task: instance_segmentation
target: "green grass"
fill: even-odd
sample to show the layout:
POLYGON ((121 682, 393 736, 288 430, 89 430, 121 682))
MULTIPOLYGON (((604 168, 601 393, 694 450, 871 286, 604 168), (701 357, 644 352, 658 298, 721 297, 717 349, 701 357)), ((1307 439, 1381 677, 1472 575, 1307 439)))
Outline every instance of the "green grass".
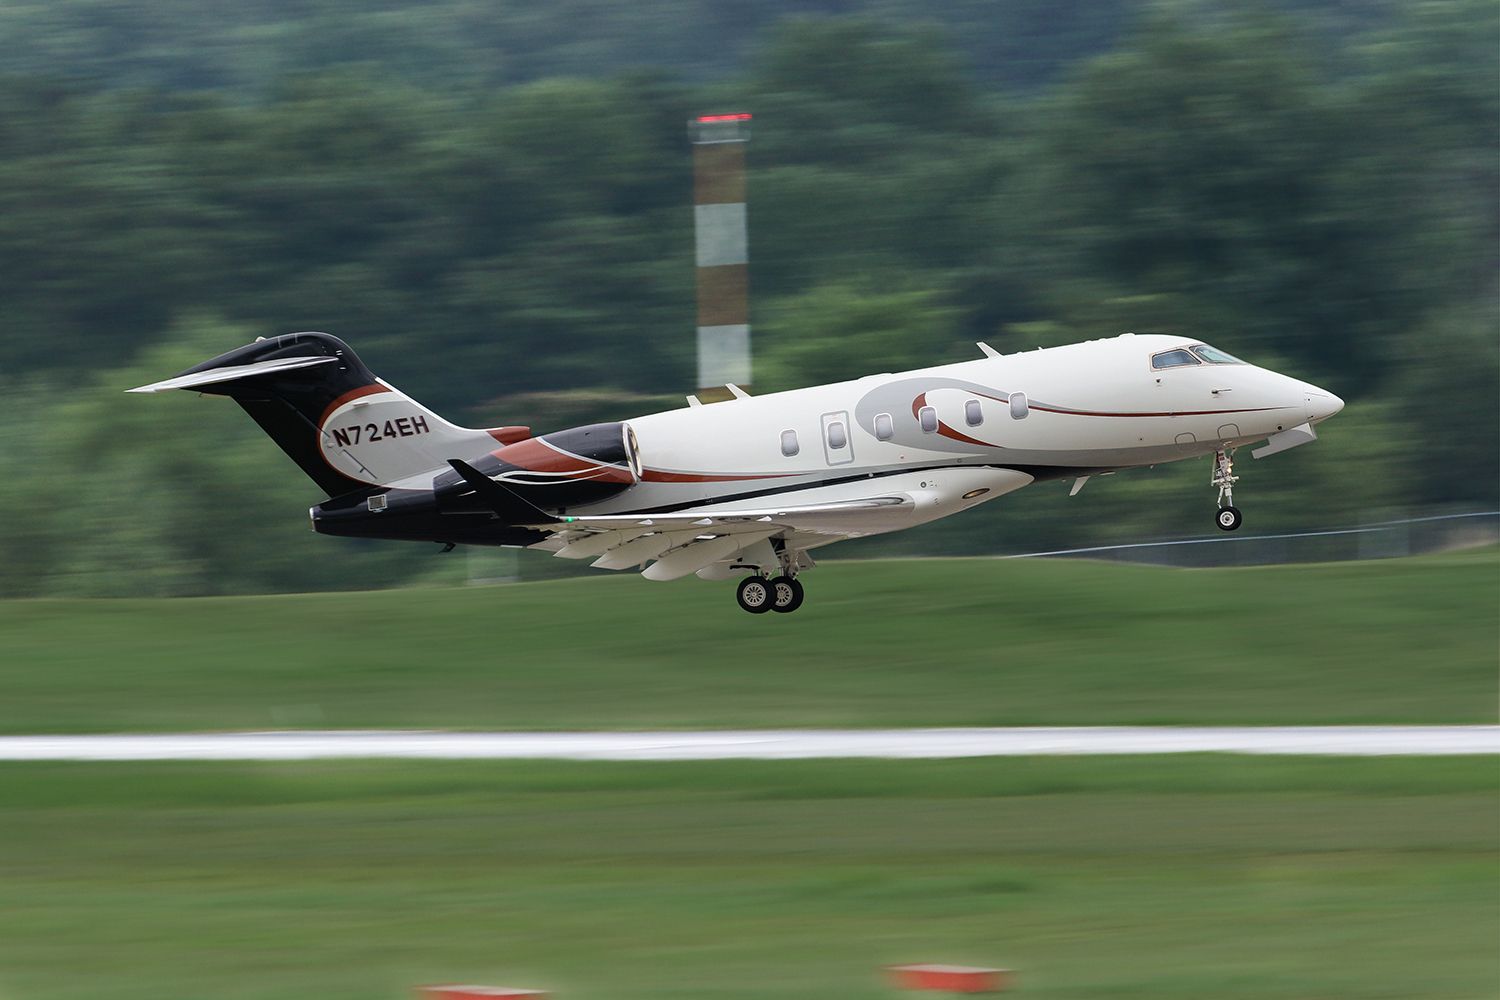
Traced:
POLYGON ((1483 998, 1500 990, 1500 874, 1495 863, 1500 777, 1494 759, 1264 759, 1196 757, 868 762, 629 764, 568 763, 34 764, 0 766, 0 997, 33 1000, 405 998, 412 983, 453 980, 554 987, 560 1000, 893 998, 876 973, 884 963, 945 960, 1015 967, 1025 996, 1060 998, 1483 998))
POLYGON ((777 726, 1495 722, 1500 634, 1500 559, 1489 549, 1417 559, 1253 569, 1181 570, 1059 561, 921 560, 833 564, 808 575, 809 603, 794 616, 747 616, 734 607, 729 585, 692 580, 662 585, 611 576, 528 585, 265 597, 163 600, 32 600, 0 603, 0 732, 330 727, 606 728, 777 726))
POLYGON ((0 602, 0 732, 235 729, 274 727, 495 727, 524 729, 773 726, 1001 726, 1005 724, 1490 723, 1497 720, 1500 558, 1492 549, 1429 558, 1239 570, 1179 570, 1070 562, 959 559, 830 565, 808 576, 808 605, 793 616, 747 616, 734 607, 729 587, 692 580, 664 585, 614 577, 512 586, 187 600, 45 600, 0 602))

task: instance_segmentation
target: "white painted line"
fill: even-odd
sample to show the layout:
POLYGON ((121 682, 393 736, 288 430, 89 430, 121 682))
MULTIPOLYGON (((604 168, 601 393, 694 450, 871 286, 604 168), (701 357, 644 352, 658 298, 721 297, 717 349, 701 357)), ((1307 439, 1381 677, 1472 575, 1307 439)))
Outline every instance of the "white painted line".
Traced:
POLYGON ((1022 559, 1180 546, 1293 539, 1300 538, 1337 536, 1385 531, 1394 527, 1413 524, 1474 518, 1489 518, 1500 517, 1500 511, 1491 511, 1419 517, 1380 522, 1345 529, 1259 535, 1247 534, 1222 535, 1211 537, 1160 541, 1021 553, 993 557, 1000 559, 1022 559))
POLYGON ((1317 726, 1313 727, 1065 727, 860 730, 760 730, 673 732, 573 732, 309 731, 127 735, 45 735, 0 737, 0 761, 303 760, 338 758, 529 759, 645 761, 694 760, 777 760, 827 758, 955 758, 992 756, 1214 753, 1290 755, 1399 756, 1500 754, 1500 726, 1317 726))

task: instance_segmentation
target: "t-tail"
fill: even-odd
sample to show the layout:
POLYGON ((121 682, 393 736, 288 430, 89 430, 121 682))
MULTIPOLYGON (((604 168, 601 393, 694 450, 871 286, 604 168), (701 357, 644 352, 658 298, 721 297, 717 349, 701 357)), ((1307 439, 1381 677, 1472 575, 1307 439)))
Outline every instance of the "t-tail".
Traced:
POLYGON ((328 334, 311 332, 264 338, 201 363, 175 377, 128 391, 153 393, 179 388, 232 397, 330 498, 375 486, 391 486, 447 468, 449 458, 479 456, 501 444, 528 437, 527 428, 506 428, 490 431, 460 428, 375 376, 346 343, 328 334))
POLYGON ((321 533, 366 537, 421 539, 488 544, 518 544, 541 538, 509 526, 544 522, 571 506, 594 502, 629 488, 641 478, 632 432, 623 423, 593 424, 532 438, 529 427, 515 426, 484 430, 458 427, 374 375, 346 343, 326 333, 306 332, 263 338, 192 367, 178 376, 127 391, 149 393, 180 389, 232 397, 332 500, 312 508, 313 526, 321 533))

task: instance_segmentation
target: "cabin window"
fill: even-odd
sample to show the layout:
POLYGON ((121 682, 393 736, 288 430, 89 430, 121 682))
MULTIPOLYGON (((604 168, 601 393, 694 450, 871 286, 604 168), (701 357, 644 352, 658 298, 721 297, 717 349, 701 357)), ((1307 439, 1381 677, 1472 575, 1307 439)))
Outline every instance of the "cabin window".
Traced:
POLYGON ((1153 355, 1151 361, 1152 368, 1158 370, 1176 367, 1199 365, 1201 362, 1189 351, 1185 349, 1178 349, 1153 355))
POLYGON ((965 417, 967 425, 971 427, 980 426, 983 422, 983 412, 981 404, 978 399, 971 399, 965 402, 965 417))
POLYGON ((1029 412, 1029 403, 1026 394, 1022 392, 1016 392, 1009 395, 1009 405, 1011 417, 1018 420, 1026 418, 1029 412))
POLYGON ((784 430, 781 435, 781 450, 783 455, 787 457, 794 457, 799 453, 800 449, 796 432, 793 430, 784 430))
POLYGON ((1205 344, 1200 344, 1192 346, 1191 351, 1201 359, 1211 364, 1244 364, 1243 361, 1227 353, 1205 344))
POLYGON ((842 421, 835 420, 827 423, 826 434, 828 447, 833 450, 844 449, 848 444, 848 438, 845 426, 842 421))
POLYGON ((918 417, 922 431, 926 433, 933 433, 938 430, 939 422, 935 408, 928 406, 919 408, 918 417))
POLYGON ((881 413, 874 416, 874 429, 877 439, 883 441, 891 440, 894 435, 894 426, 892 416, 888 413, 881 413))

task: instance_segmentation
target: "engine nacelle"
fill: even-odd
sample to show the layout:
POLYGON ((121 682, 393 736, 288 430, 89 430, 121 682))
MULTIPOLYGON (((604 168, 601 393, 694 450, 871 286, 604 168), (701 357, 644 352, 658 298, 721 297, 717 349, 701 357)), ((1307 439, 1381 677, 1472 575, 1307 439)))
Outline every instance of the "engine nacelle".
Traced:
MULTIPOLYGON (((470 463, 475 469, 503 485, 536 506, 550 511, 594 503, 621 493, 639 481, 641 469, 635 435, 627 423, 617 422, 587 425, 530 438, 504 446, 470 463)), ((451 469, 435 477, 433 486, 440 503, 469 491, 469 485, 451 469)))

